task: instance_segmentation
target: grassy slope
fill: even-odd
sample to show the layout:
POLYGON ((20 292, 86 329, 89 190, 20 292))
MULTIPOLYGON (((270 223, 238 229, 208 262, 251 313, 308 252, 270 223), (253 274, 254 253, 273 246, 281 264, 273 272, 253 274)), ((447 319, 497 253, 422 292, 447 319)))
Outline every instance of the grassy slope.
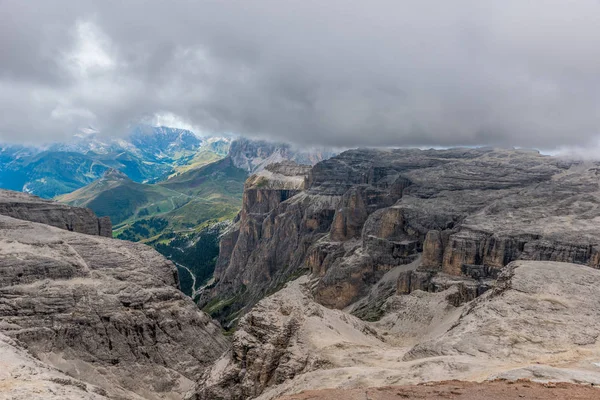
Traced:
POLYGON ((113 223, 115 237, 123 235, 130 240, 141 240, 154 239, 163 232, 189 231, 209 220, 219 221, 233 218, 240 209, 244 182, 247 176, 246 172, 237 168, 226 158, 196 169, 185 172, 158 184, 143 184, 134 182, 128 179, 117 179, 103 178, 69 194, 60 196, 56 199, 67 204, 91 208, 98 216, 109 216, 113 223), (167 221, 167 226, 157 230, 153 228, 164 225, 151 222, 154 217, 167 221))
POLYGON ((209 164, 217 161, 223 158, 223 156, 209 150, 204 150, 199 152, 190 160, 186 164, 175 167, 176 173, 171 175, 170 177, 173 177, 191 170, 197 169, 209 164))
POLYGON ((174 261, 179 269, 182 288, 186 294, 192 296, 195 290, 207 280, 213 272, 218 252, 218 234, 221 226, 218 222, 232 219, 240 211, 244 184, 247 177, 246 171, 236 168, 229 159, 225 158, 199 168, 191 169, 158 184, 140 184, 122 176, 106 176, 72 193, 58 197, 59 201, 92 209, 98 215, 111 217, 114 226, 113 235, 124 240, 141 241, 153 246, 160 252, 174 261))
POLYGON ((141 184, 127 179, 113 180, 102 178, 89 185, 67 195, 59 196, 57 200, 72 205, 90 208, 99 216, 109 216, 114 225, 118 226, 129 219, 134 218, 141 214, 145 216, 167 212, 173 210, 180 204, 188 200, 188 196, 154 185, 141 184))

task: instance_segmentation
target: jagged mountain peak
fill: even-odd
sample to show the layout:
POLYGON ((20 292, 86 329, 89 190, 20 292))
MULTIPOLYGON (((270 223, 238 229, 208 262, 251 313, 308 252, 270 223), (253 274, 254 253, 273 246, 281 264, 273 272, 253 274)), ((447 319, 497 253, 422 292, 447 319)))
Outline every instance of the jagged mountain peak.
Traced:
POLYGON ((228 154, 236 167, 244 169, 251 173, 258 172, 264 169, 267 165, 284 161, 289 160, 296 162, 300 164, 313 165, 331 157, 336 153, 331 149, 312 149, 308 150, 296 148, 287 143, 281 143, 262 140, 254 140, 246 138, 238 138, 232 142, 228 154))

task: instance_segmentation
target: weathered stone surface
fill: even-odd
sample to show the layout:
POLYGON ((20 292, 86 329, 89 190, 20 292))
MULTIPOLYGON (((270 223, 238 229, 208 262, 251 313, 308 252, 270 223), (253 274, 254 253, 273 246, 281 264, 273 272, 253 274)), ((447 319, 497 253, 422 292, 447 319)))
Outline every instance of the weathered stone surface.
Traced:
POLYGON ((341 309, 359 299, 367 294, 369 285, 375 283, 379 277, 383 274, 384 270, 378 271, 375 266, 371 257, 358 250, 344 256, 335 260, 332 265, 318 282, 313 290, 317 301, 327 307, 341 309))
MULTIPOLYGON (((34 358, 14 340, 0 333, 0 400, 28 400, 33 399, 56 400, 104 400, 108 399, 106 391, 101 388, 70 377, 34 358)), ((134 397, 134 393, 120 393, 123 399, 130 395, 134 397)))
POLYGON ((397 199, 385 191, 365 185, 359 185, 348 190, 342 197, 339 205, 336 211, 331 228, 330 235, 331 240, 336 241, 344 241, 361 236, 363 225, 366 221, 369 215, 379 208, 388 207, 394 204, 397 199))
POLYGON ((514 261, 502 272, 494 288, 467 305, 454 327, 433 339, 422 342, 408 352, 404 359, 411 360, 423 357, 464 353, 477 357, 526 363, 547 362, 548 358, 572 357, 574 350, 595 347, 593 351, 598 358, 596 344, 600 333, 600 322, 595 318, 600 308, 600 271, 581 265, 552 262, 514 261))
POLYGON ((437 271, 417 271, 413 270, 401 273, 397 282, 397 295, 409 294, 417 290, 434 293, 446 291, 451 288, 456 288, 455 292, 448 295, 447 299, 448 303, 456 307, 462 304, 470 301, 483 294, 493 286, 493 279, 480 279, 478 276, 475 280, 464 277, 437 273, 437 271))
POLYGON ((433 270, 442 270, 444 250, 447 244, 449 235, 445 231, 441 232, 437 229, 428 231, 423 244, 422 262, 424 267, 433 270))
POLYGON ((190 393, 187 399, 192 400, 242 400, 256 397, 268 388, 282 383, 303 373, 332 365, 328 357, 324 356, 321 351, 330 346, 342 345, 350 340, 358 340, 369 346, 380 343, 374 330, 370 328, 363 322, 338 310, 330 310, 312 301, 306 285, 308 279, 304 277, 289 284, 286 288, 263 300, 241 319, 238 330, 234 334, 231 351, 218 361, 210 372, 204 376, 194 392, 190 393))
POLYGON ((224 238, 226 250, 220 258, 216 285, 209 294, 224 299, 236 299, 235 311, 254 303, 301 269, 307 268, 322 278, 314 287, 316 299, 330 306, 344 308, 359 297, 390 268, 411 263, 422 253, 422 270, 443 272, 450 275, 463 275, 464 266, 480 266, 474 269, 492 274, 515 259, 552 260, 598 265, 598 239, 600 230, 593 220, 600 217, 600 191, 593 165, 565 161, 528 151, 485 149, 412 150, 352 150, 317 164, 309 171, 303 185, 298 184, 290 191, 292 179, 268 170, 269 176, 256 176, 248 181, 239 231, 224 238))
POLYGON ((295 195, 300 194, 305 184, 307 167, 295 165, 289 162, 276 164, 250 177, 246 184, 243 207, 235 227, 225 235, 221 247, 227 250, 220 254, 215 273, 215 285, 204 291, 200 301, 217 317, 230 317, 227 321, 221 318, 224 322, 229 323, 236 318, 235 312, 241 309, 248 309, 268 292, 285 282, 295 271, 315 237, 328 231, 333 214, 333 204, 326 208, 330 213, 325 212, 321 206, 311 206, 310 203, 316 204, 318 199, 295 195), (254 282, 269 282, 265 286, 254 285, 254 282), (219 306, 227 304, 227 310, 222 310, 219 306), (329 220, 323 224, 323 219, 329 220))
POLYGON ((92 211, 86 208, 71 207, 24 193, 4 190, 0 190, 0 214, 9 216, 15 218, 51 225, 66 230, 93 235, 112 237, 112 227, 109 217, 104 217, 98 218, 92 211))
MULTIPOLYGON (((600 350, 596 344, 600 330, 597 317, 600 305, 600 271, 581 265, 551 262, 517 261, 507 267, 494 287, 482 294, 472 292, 467 278, 445 275, 448 289, 430 293, 419 290, 403 295, 390 297, 381 308, 384 315, 376 322, 361 321, 341 311, 328 309, 314 302, 309 288, 315 281, 303 276, 275 294, 264 299, 241 320, 233 340, 233 350, 218 361, 210 372, 205 375, 188 399, 250 399, 271 400, 307 389, 369 387, 411 384, 452 379, 481 381, 499 376, 511 379, 527 377, 542 381, 561 381, 596 384, 600 382, 600 370, 595 364, 600 358, 600 350)), ((444 274, 438 273, 435 278, 441 285, 444 274)))
POLYGON ((31 354, 71 376, 104 389, 109 395, 121 398, 180 399, 209 364, 225 350, 227 342, 220 332, 220 327, 197 308, 193 301, 178 290, 177 270, 172 263, 145 245, 71 232, 46 225, 0 216, 0 332, 23 343, 31 354))

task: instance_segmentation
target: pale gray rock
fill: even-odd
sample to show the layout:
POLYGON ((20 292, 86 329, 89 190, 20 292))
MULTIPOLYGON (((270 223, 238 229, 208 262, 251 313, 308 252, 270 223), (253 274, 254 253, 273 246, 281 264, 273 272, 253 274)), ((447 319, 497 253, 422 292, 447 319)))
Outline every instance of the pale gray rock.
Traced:
MULTIPOLYGON (((34 358, 14 340, 0 333, 0 400, 27 400, 34 399, 57 400, 108 400, 107 392, 103 389, 70 377, 34 358)), ((136 397, 132 392, 131 399, 136 397)))
MULTIPOLYGON (((507 266, 500 276, 494 288, 467 305, 455 326, 450 330, 432 340, 421 343, 408 352, 404 359, 409 360, 437 355, 468 354, 472 356, 526 363, 546 362, 556 356, 567 358, 579 349, 583 352, 586 347, 594 347, 600 335, 600 322, 594 316, 600 312, 600 271, 585 266, 565 263, 551 262, 515 261, 507 266)), ((590 354, 598 355, 598 350, 590 348, 590 354)))
POLYGON ((107 217, 98 218, 91 210, 86 208, 72 207, 24 193, 5 190, 0 190, 0 214, 19 219, 51 225, 65 230, 99 236, 112 237, 112 227, 110 219, 107 217))
POLYGON ((178 399, 188 390, 211 362, 218 358, 228 345, 219 327, 186 296, 178 290, 178 279, 176 267, 150 247, 140 244, 72 232, 45 225, 0 215, 0 332, 22 343, 29 353, 70 376, 102 388, 111 396, 118 398, 178 399))
MULTIPOLYGON (((340 310, 329 309, 315 302, 310 289, 315 280, 302 277, 261 301, 242 318, 234 335, 232 350, 224 355, 201 380, 188 399, 217 399, 238 400, 254 398, 269 400, 308 389, 371 387, 410 384, 454 379, 478 381, 500 377, 508 379, 531 378, 542 381, 596 383, 600 381, 600 350, 597 345, 600 323, 597 316, 600 311, 600 270, 577 264, 552 262, 516 261, 508 266, 492 289, 475 299, 457 306, 447 300, 458 293, 457 284, 431 294, 418 289, 407 295, 392 295, 381 307, 383 314, 378 322, 362 321, 340 310)), ((393 279, 393 269, 385 275, 393 279)))
POLYGON ((365 345, 377 345, 379 340, 375 331, 358 319, 338 310, 332 310, 315 303, 306 287, 308 280, 304 277, 288 284, 286 288, 263 300, 254 306, 250 312, 243 317, 233 337, 232 347, 203 377, 195 390, 188 395, 187 400, 210 400, 214 399, 235 400, 254 398, 270 387, 281 384, 301 374, 334 365, 323 353, 324 349, 331 346, 341 346, 350 342, 361 342, 365 345))

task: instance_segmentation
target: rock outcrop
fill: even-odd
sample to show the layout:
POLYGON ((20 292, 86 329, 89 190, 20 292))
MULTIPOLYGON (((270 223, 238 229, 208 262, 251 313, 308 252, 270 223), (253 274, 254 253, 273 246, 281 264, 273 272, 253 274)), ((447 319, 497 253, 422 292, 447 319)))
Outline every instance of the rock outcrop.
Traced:
POLYGON ((598 288, 600 281, 600 271, 585 266, 565 263, 549 262, 515 261, 507 266, 499 277, 494 288, 466 306, 455 326, 443 334, 419 344, 410 350, 404 358, 410 360, 438 355, 467 354, 477 357, 534 364, 538 362, 543 363, 548 359, 566 357, 578 347, 583 353, 587 347, 598 358, 597 340, 600 336, 600 322, 593 318, 600 310, 600 292, 598 288))
POLYGON ((245 284, 258 281, 271 281, 275 286, 284 282, 287 276, 284 272, 277 270, 280 265, 290 265, 289 260, 302 239, 299 235, 299 227, 293 222, 299 217, 295 214, 303 209, 301 205, 289 205, 287 200, 294 197, 304 189, 306 174, 310 168, 290 162, 275 163, 249 178, 246 182, 243 199, 243 206, 236 222, 230 230, 224 234, 220 244, 220 253, 215 272, 215 285, 206 289, 202 295, 201 302, 211 314, 228 323, 239 315, 240 309, 248 309, 265 295, 264 288, 251 285, 246 292, 245 284), (256 248, 260 243, 276 237, 289 239, 281 242, 282 246, 256 248), (285 206, 286 212, 281 209, 281 213, 287 213, 289 224, 277 218, 270 211, 285 206), (238 269, 242 265, 253 264, 252 268, 238 269))
POLYGON ((398 289, 401 294, 415 290, 437 291, 461 283, 462 293, 455 301, 466 301, 485 292, 502 267, 515 260, 548 260, 600 266, 600 229, 594 221, 600 219, 600 187, 595 164, 563 160, 524 150, 478 149, 406 150, 351 150, 319 163, 308 171, 298 172, 298 176, 305 175, 304 185, 300 178, 283 180, 271 171, 250 178, 246 187, 243 208, 236 226, 224 237, 214 285, 203 303, 213 300, 208 309, 221 320, 230 323, 261 298, 281 287, 284 282, 306 271, 319 278, 313 288, 314 298, 327 307, 345 308, 367 295, 371 287, 389 270, 409 264, 422 255, 418 269, 399 277, 398 289))
POLYGON ((299 164, 312 165, 331 157, 336 154, 330 149, 312 149, 308 150, 304 149, 296 148, 288 144, 259 140, 252 140, 245 138, 238 138, 231 143, 228 155, 232 160, 235 166, 245 170, 249 173, 254 173, 259 172, 266 168, 270 164, 282 162, 288 160, 299 164))
POLYGON ((70 231, 92 235, 96 235, 108 237, 112 237, 112 227, 110 219, 107 217, 98 218, 91 210, 84 208, 71 207, 35 196, 23 193, 4 190, 0 190, 0 214, 15 218, 49 225, 70 231))
MULTIPOLYGON (((0 335, 5 335, 24 347, 31 355, 68 375, 75 386, 79 388, 81 382, 102 388, 97 391, 113 398, 132 399, 179 399, 191 387, 209 364, 221 355, 228 345, 217 324, 199 310, 192 300, 178 290, 178 279, 176 266, 146 245, 72 232, 47 225, 23 220, 30 217, 37 222, 44 216, 41 206, 29 208, 32 203, 28 197, 22 206, 11 206, 8 212, 11 216, 18 208, 21 220, 0 214, 0 335), (24 213, 28 209, 34 209, 31 214, 24 213)), ((80 398, 97 398, 91 393, 80 398)), ((56 207, 62 211, 69 211, 69 207, 56 207)), ((50 212, 55 211, 51 202, 48 206, 50 212)), ((80 209, 70 209, 76 216, 80 209)))
POLYGON ((257 397, 268 388, 285 382, 300 374, 335 365, 322 353, 327 347, 344 346, 352 342, 361 342, 363 346, 376 346, 380 343, 375 331, 362 321, 339 310, 332 310, 315 303, 306 289, 307 277, 303 277, 291 283, 284 289, 258 303, 240 322, 240 328, 233 336, 232 349, 216 362, 214 368, 205 375, 198 387, 187 399, 192 400, 208 399, 239 400, 257 397))
POLYGON ((597 345, 600 323, 597 319, 600 305, 600 271, 583 265, 553 262, 517 261, 506 267, 492 288, 477 298, 454 303, 448 299, 461 294, 457 284, 433 293, 417 290, 407 295, 392 295, 382 306, 382 317, 376 322, 362 321, 342 311, 329 309, 316 303, 311 291, 315 278, 301 277, 278 292, 262 300, 242 318, 234 335, 232 350, 224 355, 203 378, 188 398, 196 400, 220 399, 235 400, 254 398, 270 400, 309 389, 378 387, 454 379, 478 381, 500 377, 509 379, 530 378, 537 380, 600 384, 600 350, 597 345))

